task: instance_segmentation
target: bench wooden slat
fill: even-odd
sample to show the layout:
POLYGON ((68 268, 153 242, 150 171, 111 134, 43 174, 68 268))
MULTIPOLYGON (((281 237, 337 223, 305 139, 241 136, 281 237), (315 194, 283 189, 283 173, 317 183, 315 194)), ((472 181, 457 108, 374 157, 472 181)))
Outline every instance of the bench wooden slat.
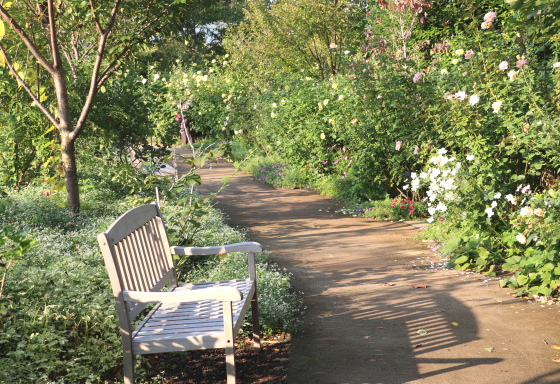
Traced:
POLYGON ((243 324, 246 313, 251 304, 253 312, 253 338, 255 347, 260 348, 254 253, 263 251, 260 244, 251 242, 232 244, 215 247, 170 247, 159 210, 155 205, 145 205, 130 210, 117 219, 98 239, 108 271, 119 316, 123 349, 125 384, 132 384, 134 380, 134 354, 142 354, 214 348, 225 348, 227 384, 235 384, 234 338, 243 324), (249 278, 191 284, 177 286, 177 275, 173 264, 172 253, 183 255, 206 255, 244 251, 247 255, 249 278), (158 302, 133 331, 131 325, 149 302, 158 302), (193 300, 180 303, 170 303, 178 298, 179 293, 180 299, 193 300), (166 286, 172 293, 162 292, 166 286))

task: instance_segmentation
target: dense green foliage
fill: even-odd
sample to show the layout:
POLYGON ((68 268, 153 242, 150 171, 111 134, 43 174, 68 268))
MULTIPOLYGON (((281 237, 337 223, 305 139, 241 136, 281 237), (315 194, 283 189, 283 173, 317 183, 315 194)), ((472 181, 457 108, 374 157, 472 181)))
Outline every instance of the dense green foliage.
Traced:
MULTIPOLYGON (((269 160, 254 160, 252 167, 256 177, 280 186, 316 187, 326 194, 353 201, 352 210, 375 217, 411 218, 426 214, 432 223, 425 235, 439 242, 455 267, 493 274, 510 274, 503 284, 520 289, 519 293, 557 295, 560 280, 556 274, 560 257, 550 233, 546 242, 536 232, 531 242, 517 242, 544 225, 529 225, 518 217, 522 209, 556 193, 560 165, 557 147, 560 76, 557 29, 550 22, 558 7, 534 2, 517 2, 516 9, 498 1, 411 2, 337 3, 346 16, 333 23, 328 14, 305 19, 297 15, 314 14, 327 5, 272 3, 267 7, 252 2, 239 28, 232 30, 225 41, 230 54, 208 63, 206 67, 177 68, 176 76, 187 89, 191 107, 187 114, 198 133, 236 142, 238 156, 252 155, 269 160), (457 169, 438 169, 446 178, 430 182, 417 179, 433 168, 444 150, 448 164, 456 164, 457 169), (316 45, 314 65, 297 50, 316 45), (329 34, 313 35, 322 29, 310 27, 311 22, 329 26, 329 34), (332 57, 337 69, 324 71, 326 59, 332 57), (274 28, 279 22, 291 26, 287 32, 274 28), (518 192, 523 188, 533 193, 523 199, 518 192), (436 196, 435 187, 450 193, 436 196), (419 185, 411 188, 413 175, 419 185), (503 200, 510 195, 519 200, 503 200), (540 14, 529 12, 540 7, 540 14), (532 29, 536 22, 542 28, 532 29)), ((543 208, 545 214, 530 219, 555 222, 554 210, 543 208)))

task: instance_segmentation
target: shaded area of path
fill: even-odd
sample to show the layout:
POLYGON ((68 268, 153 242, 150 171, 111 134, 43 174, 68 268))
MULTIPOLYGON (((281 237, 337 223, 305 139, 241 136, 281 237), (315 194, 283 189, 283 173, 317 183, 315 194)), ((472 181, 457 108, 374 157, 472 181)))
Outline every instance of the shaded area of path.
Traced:
MULTIPOLYGON (((560 353, 545 343, 560 344, 560 306, 550 306, 513 298, 508 290, 499 288, 497 280, 487 280, 484 276, 431 268, 436 256, 415 238, 419 230, 405 223, 375 222, 360 218, 352 218, 335 213, 336 205, 333 201, 304 190, 277 189, 257 182, 247 175, 237 174, 228 181, 229 186, 217 196, 217 206, 228 215, 230 225, 247 229, 250 240, 260 241, 276 263, 293 273, 292 283, 295 289, 302 292, 306 309, 302 331, 294 335, 288 372, 288 384, 317 384, 484 383, 548 384, 560 383, 560 364, 552 361, 560 358, 560 353), (428 288, 412 288, 419 284, 426 284, 428 288)), ((223 177, 231 175, 234 169, 230 164, 222 163, 200 171, 204 183, 198 190, 206 195, 219 189, 223 177)))

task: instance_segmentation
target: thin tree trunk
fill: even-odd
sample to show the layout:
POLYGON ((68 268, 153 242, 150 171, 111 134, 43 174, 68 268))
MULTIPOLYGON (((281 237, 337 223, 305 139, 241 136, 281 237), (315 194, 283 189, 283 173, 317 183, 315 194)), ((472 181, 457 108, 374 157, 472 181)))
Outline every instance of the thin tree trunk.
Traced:
POLYGON ((79 190, 77 172, 77 167, 74 141, 69 139, 69 131, 61 131, 61 153, 65 179, 65 183, 67 194, 68 207, 71 212, 75 214, 79 213, 80 209, 80 205, 79 190))

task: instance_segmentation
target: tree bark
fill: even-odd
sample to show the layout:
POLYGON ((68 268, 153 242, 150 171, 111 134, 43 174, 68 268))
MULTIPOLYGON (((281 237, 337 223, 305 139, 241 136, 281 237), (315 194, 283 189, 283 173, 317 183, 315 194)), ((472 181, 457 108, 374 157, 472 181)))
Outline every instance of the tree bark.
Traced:
POLYGON ((67 194, 68 207, 71 212, 75 214, 79 213, 80 207, 79 186, 78 184, 77 167, 74 141, 70 139, 68 131, 61 131, 61 154, 65 178, 65 183, 67 194))

